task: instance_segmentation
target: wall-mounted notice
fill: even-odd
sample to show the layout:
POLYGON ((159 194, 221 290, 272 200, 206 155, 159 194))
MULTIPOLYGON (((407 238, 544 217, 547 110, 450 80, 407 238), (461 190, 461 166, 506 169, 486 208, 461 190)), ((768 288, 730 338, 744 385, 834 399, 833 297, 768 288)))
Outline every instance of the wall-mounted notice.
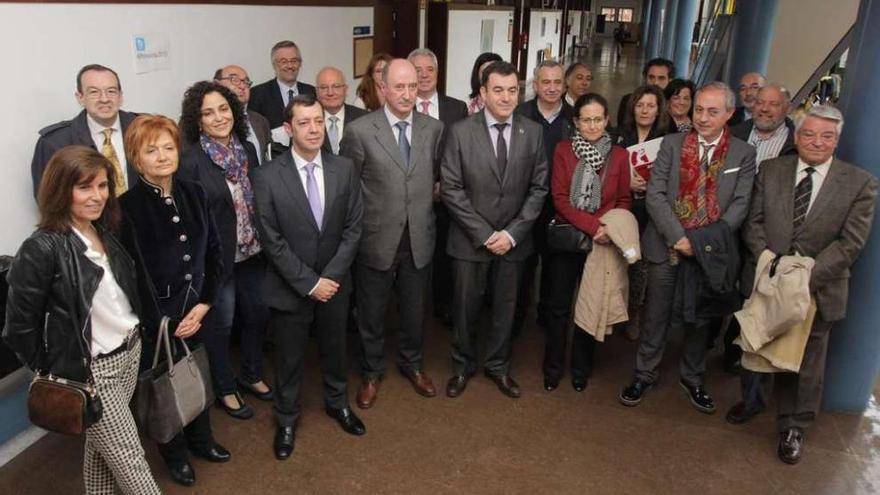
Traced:
POLYGON ((171 70, 170 57, 170 43, 168 33, 147 33, 133 36, 133 52, 135 73, 140 74, 163 70, 171 70))

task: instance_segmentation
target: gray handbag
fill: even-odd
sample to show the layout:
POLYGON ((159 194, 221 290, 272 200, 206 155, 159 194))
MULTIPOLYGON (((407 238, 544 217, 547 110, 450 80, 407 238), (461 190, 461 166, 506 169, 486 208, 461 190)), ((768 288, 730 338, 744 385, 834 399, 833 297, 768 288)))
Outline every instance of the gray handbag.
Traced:
POLYGON ((152 366, 140 374, 139 378, 136 408, 136 416, 143 431, 151 438, 160 443, 167 443, 197 416, 213 403, 214 398, 207 355, 203 346, 194 347, 192 351, 183 339, 178 339, 184 350, 184 356, 174 363, 169 328, 170 318, 163 317, 160 324, 152 366), (163 347, 167 363, 160 364, 159 359, 163 347))

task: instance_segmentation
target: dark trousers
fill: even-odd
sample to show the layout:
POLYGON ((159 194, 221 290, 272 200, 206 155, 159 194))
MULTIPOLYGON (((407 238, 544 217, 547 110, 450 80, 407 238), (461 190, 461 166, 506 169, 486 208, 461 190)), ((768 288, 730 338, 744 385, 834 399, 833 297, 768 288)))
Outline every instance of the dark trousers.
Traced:
POLYGON ((491 293, 491 323, 489 327, 485 352, 484 367, 490 375, 501 376, 509 373, 511 349, 510 341, 518 289, 523 277, 523 262, 506 261, 502 258, 496 258, 489 262, 475 262, 453 259, 454 281, 453 306, 452 373, 456 375, 469 375, 475 373, 477 368, 476 352, 477 348, 477 323, 485 292, 489 289, 491 293))
POLYGON ((348 407, 346 372, 346 350, 345 341, 350 289, 350 279, 341 284, 338 293, 325 304, 309 300, 303 304, 300 310, 293 312, 270 309, 270 323, 275 344, 275 383, 274 410, 277 422, 281 426, 294 426, 301 412, 300 395, 306 351, 308 347, 310 329, 314 326, 314 334, 318 344, 319 360, 323 378, 324 402, 327 407, 338 409, 348 407))
POLYGON ((451 259, 446 252, 446 248, 450 218, 448 210, 442 202, 435 202, 434 207, 436 226, 436 240, 432 263, 432 297, 435 314, 439 314, 449 311, 452 298, 453 289, 451 259))
MULTIPOLYGON (((566 344, 573 300, 578 288, 578 284, 587 254, 577 253, 555 253, 544 269, 553 281, 546 295, 546 303, 548 324, 546 334, 545 348, 543 364, 543 373, 546 378, 560 380, 564 373, 566 344)), ((583 330, 576 328, 572 334, 571 365, 572 378, 581 379, 589 377, 593 367, 593 357, 596 343, 594 338, 583 330)))
POLYGON ((547 300, 551 287, 555 282, 548 267, 556 253, 552 253, 548 249, 546 239, 546 226, 554 216, 552 206, 548 204, 544 208, 533 226, 532 234, 536 251, 526 259, 524 266, 524 270, 521 283, 518 292, 514 323, 517 327, 514 331, 517 335, 524 322, 525 315, 531 302, 531 295, 538 266, 540 263, 541 269, 536 306, 536 320, 542 324, 546 324, 549 310, 547 300))
POLYGON ((410 247, 408 229, 405 229, 394 261, 389 270, 377 270, 358 262, 355 266, 356 295, 358 303, 358 324, 361 341, 361 371, 365 379, 377 380, 382 378, 387 368, 384 357, 386 307, 392 291, 396 289, 399 310, 398 357, 398 364, 401 368, 420 371, 422 367, 422 354, 424 323, 424 309, 430 273, 430 263, 420 268, 415 267, 410 247))
POLYGON ((158 449, 166 465, 176 467, 188 462, 189 458, 189 449, 202 450, 210 449, 214 445, 209 415, 210 407, 208 407, 170 441, 164 444, 158 444, 158 449))
MULTIPOLYGON (((829 336, 833 323, 824 321, 817 317, 814 321, 805 349, 799 373, 772 373, 778 403, 777 426, 780 432, 795 427, 805 429, 812 425, 820 409, 824 381, 825 367, 829 336)), ((766 403, 762 382, 766 380, 767 374, 743 370, 741 376, 743 399, 748 409, 752 410, 765 407, 766 403)))
MULTIPOLYGON (((675 292, 679 266, 671 266, 668 262, 660 263, 648 263, 648 280, 646 305, 637 354, 635 375, 638 379, 650 383, 655 383, 659 375, 658 370, 665 348, 667 333, 674 316, 676 322, 682 320, 675 310, 675 292)), ((706 343, 709 320, 696 322, 696 324, 684 324, 684 347, 680 363, 680 372, 682 380, 689 385, 694 386, 702 385, 706 366, 706 343)))

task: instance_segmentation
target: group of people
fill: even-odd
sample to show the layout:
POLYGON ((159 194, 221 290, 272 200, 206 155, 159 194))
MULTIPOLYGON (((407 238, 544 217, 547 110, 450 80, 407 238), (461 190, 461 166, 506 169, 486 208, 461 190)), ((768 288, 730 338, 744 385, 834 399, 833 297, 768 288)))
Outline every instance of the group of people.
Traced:
MULTIPOLYGON (((589 91, 593 71, 583 63, 541 62, 533 72, 534 99, 520 103, 520 77, 514 66, 490 52, 474 62, 468 103, 438 93, 439 63, 430 49, 416 49, 405 60, 378 53, 371 60, 351 106, 344 72, 335 67, 321 68, 313 86, 298 80, 303 57, 295 43, 281 40, 270 51, 275 78, 253 87, 245 68, 232 64, 185 90, 178 123, 164 116, 124 112, 119 76, 109 67, 88 64, 76 76, 80 115, 41 130, 32 165, 40 228, 22 244, 9 273, 9 299, 3 338, 29 368, 80 381, 92 380, 104 404, 104 417, 87 431, 84 475, 87 493, 103 493, 117 484, 126 493, 158 493, 128 408, 138 372, 150 365, 160 320, 170 316, 175 336, 205 346, 218 405, 236 419, 254 416, 241 392, 272 403, 277 426, 272 446, 277 459, 289 459, 294 449, 305 354, 310 334, 318 341, 326 413, 352 436, 367 430, 348 403, 346 330, 352 317, 359 337, 357 407, 374 408, 387 370, 385 319, 394 292, 398 317, 396 366, 421 397, 438 395, 423 359, 427 307, 452 328, 447 397, 459 397, 480 367, 503 394, 516 399, 522 391, 511 375, 511 339, 524 317, 538 264, 537 318, 547 337, 542 368, 546 392, 556 390, 565 374, 567 342, 571 323, 571 384, 579 393, 587 388, 597 346, 615 323, 630 322, 624 333, 639 342, 633 378, 618 396, 621 403, 635 407, 656 383, 669 327, 685 327, 680 384, 695 409, 712 414, 716 406, 704 386, 707 345, 751 291, 755 263, 764 250, 815 258, 810 287, 818 308, 800 373, 779 375, 780 458, 788 463, 799 460, 804 431, 818 411, 828 330, 844 316, 849 271, 869 233, 878 182, 864 171, 832 157, 844 123, 837 109, 817 105, 792 124, 787 91, 756 74, 744 75, 739 110, 733 90, 718 81, 699 87, 677 78, 669 60, 650 60, 643 71, 645 83, 623 98, 615 129, 605 97, 589 91), (648 179, 632 171, 626 147, 664 137, 648 179), (273 337, 275 366, 271 387, 263 372, 263 349, 267 329, 273 337), (491 313, 482 354, 477 353, 478 317, 487 300, 491 313), (561 247, 549 234, 551 224, 579 238, 577 247, 561 247), (241 367, 236 374, 228 356, 233 328, 240 335, 241 367), (621 275, 590 279, 588 266, 606 262, 621 275)), ((230 453, 213 439, 208 408, 160 450, 173 480, 186 486, 196 483, 190 453, 216 463, 230 460, 230 453)), ((765 408, 760 374, 742 370, 744 400, 729 411, 727 421, 742 424, 765 408)), ((735 322, 726 331, 725 365, 738 367, 735 322)))

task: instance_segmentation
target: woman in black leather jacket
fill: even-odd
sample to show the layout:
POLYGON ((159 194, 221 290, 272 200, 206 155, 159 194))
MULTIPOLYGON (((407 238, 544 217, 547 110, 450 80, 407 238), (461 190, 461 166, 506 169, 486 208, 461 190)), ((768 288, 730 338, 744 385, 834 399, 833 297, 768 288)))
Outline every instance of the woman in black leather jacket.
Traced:
POLYGON ((39 229, 25 240, 11 266, 7 279, 9 286, 6 323, 3 333, 4 341, 30 369, 82 382, 93 382, 103 406, 101 419, 87 429, 83 470, 86 494, 113 492, 115 482, 125 494, 156 494, 161 493, 147 465, 129 405, 136 384, 140 357, 139 319, 140 307, 137 295, 134 263, 112 233, 119 219, 114 168, 110 161, 93 149, 82 146, 70 146, 61 149, 50 159, 38 190, 39 229))
MULTIPOLYGON (((139 270, 139 288, 144 307, 145 339, 143 357, 145 366, 150 364, 157 344, 155 339, 162 316, 168 316, 177 324, 174 335, 193 343, 203 343, 206 335, 217 330, 208 324, 201 328, 215 301, 223 271, 221 250, 217 233, 203 190, 198 184, 174 178, 178 165, 179 133, 176 123, 164 116, 144 114, 138 117, 129 125, 124 139, 128 161, 139 171, 139 178, 120 199, 123 216, 122 241, 137 262, 139 270)), ((195 484, 195 473, 189 461, 189 452, 212 462, 227 462, 231 454, 214 440, 207 408, 168 443, 159 445, 159 450, 175 482, 187 486, 195 484)))

